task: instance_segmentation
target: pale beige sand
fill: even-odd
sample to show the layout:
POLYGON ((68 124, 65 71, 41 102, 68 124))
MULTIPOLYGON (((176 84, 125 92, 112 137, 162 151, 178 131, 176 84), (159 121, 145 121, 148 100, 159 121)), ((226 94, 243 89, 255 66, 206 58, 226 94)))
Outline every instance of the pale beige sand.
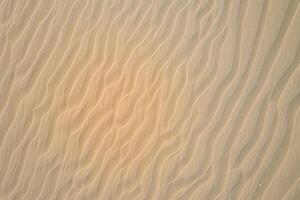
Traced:
POLYGON ((236 200, 300 200, 300 9, 299 0, 0 0, 0 200, 135 200, 236 200))

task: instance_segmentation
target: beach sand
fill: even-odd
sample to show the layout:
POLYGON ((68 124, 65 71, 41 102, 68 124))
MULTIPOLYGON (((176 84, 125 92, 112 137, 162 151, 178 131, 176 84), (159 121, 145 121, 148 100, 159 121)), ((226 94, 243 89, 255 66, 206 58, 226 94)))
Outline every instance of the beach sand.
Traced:
POLYGON ((198 200, 300 200, 300 0, 18 0, 0 0, 0 200, 198 200))

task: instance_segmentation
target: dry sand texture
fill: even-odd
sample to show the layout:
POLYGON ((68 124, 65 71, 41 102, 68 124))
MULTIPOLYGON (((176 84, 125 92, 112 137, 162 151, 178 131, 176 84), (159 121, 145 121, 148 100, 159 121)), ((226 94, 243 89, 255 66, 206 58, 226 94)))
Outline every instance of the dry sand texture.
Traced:
POLYGON ((183 200, 300 200, 300 0, 0 0, 0 200, 183 200))

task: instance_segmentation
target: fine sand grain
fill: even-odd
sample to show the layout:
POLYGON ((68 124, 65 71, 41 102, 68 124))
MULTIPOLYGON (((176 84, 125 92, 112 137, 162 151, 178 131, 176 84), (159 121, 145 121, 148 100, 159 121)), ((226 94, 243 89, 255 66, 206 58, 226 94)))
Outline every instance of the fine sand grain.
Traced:
POLYGON ((0 0, 0 200, 260 200, 300 200, 300 0, 0 0))

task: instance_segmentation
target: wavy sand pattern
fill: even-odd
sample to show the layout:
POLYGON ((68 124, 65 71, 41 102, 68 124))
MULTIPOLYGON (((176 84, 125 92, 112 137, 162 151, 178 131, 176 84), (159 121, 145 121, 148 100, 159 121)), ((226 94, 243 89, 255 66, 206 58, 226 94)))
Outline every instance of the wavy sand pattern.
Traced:
POLYGON ((157 200, 300 200, 300 0, 18 0, 0 0, 0 200, 146 200, 150 199, 157 200))

